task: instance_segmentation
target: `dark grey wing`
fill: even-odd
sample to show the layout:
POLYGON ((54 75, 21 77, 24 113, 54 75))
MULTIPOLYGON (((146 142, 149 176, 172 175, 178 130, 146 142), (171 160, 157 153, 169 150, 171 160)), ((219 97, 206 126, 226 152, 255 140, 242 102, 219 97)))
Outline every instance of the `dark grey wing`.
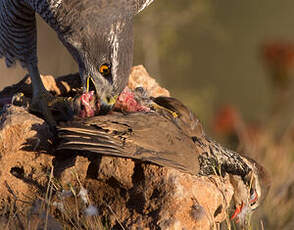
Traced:
POLYGON ((22 1, 16 0, 1 0, 0 3, 0 57, 6 57, 6 65, 9 67, 13 65, 18 59, 23 67, 26 65, 26 62, 33 63, 37 63, 36 46, 36 26, 35 13, 33 9, 22 1))

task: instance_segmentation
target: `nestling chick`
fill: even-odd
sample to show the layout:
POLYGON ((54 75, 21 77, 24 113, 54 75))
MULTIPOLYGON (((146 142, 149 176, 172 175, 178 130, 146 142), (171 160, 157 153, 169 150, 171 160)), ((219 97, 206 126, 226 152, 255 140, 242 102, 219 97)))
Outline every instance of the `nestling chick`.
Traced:
POLYGON ((242 178, 239 176, 234 175, 230 175, 231 182, 235 190, 233 198, 235 203, 236 209, 234 213, 230 219, 234 219, 243 226, 247 224, 252 212, 262 204, 268 193, 270 188, 270 184, 271 184, 269 175, 264 168, 252 159, 246 157, 242 157, 251 170, 246 176, 242 178))

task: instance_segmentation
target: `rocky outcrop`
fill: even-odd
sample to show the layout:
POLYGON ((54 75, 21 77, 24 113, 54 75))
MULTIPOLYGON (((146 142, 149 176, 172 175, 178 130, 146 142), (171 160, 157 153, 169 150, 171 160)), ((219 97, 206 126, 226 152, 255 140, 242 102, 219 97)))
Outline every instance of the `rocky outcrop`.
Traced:
MULTIPOLYGON (((209 229, 214 228, 228 217, 228 211, 234 190, 227 175, 223 177, 215 176, 199 176, 182 173, 176 170, 134 160, 121 158, 69 151, 56 152, 55 148, 58 142, 45 122, 36 116, 29 113, 25 108, 5 105, 1 113, 0 133, 0 211, 9 217, 8 205, 12 205, 20 217, 14 217, 14 222, 25 226, 26 220, 34 214, 38 220, 36 226, 58 226, 79 227, 92 226, 93 230, 102 225, 108 229, 209 229), (38 208, 37 202, 43 204, 44 209, 38 208), (16 210, 31 210, 21 212, 16 210)), ((168 91, 159 87, 155 80, 150 78, 143 67, 134 67, 131 76, 129 85, 130 89, 142 85, 152 96, 168 95, 168 91), (144 73, 148 77, 143 77, 144 73)), ((77 75, 55 80, 51 76, 43 77, 47 89, 51 89, 57 95, 68 95, 72 93, 72 89, 79 86, 73 80, 77 75)), ((15 86, 3 91, 1 96, 9 99, 16 90, 15 86)), ((30 91, 29 80, 20 83, 17 87, 24 89, 25 94, 30 91)), ((2 218, 0 223, 14 226, 9 218, 2 218)))

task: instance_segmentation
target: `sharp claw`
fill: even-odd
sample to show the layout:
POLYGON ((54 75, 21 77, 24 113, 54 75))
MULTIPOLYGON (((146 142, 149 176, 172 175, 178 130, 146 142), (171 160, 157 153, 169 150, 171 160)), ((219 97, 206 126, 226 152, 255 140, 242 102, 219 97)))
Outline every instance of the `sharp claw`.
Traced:
POLYGON ((74 108, 71 102, 71 98, 67 99, 68 98, 58 97, 56 98, 54 98, 54 100, 50 102, 49 110, 51 111, 55 121, 67 121, 72 119, 74 115, 74 108))
POLYGON ((18 106, 27 107, 29 103, 29 99, 25 97, 23 93, 19 92, 21 93, 17 93, 14 95, 13 96, 11 100, 11 104, 18 106))

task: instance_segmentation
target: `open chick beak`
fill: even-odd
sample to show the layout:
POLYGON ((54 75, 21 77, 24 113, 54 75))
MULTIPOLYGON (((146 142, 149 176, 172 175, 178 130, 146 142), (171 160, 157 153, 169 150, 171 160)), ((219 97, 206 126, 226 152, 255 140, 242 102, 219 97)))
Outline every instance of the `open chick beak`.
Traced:
MULTIPOLYGON (((234 220, 237 216, 238 218, 238 216, 241 212, 243 208, 244 204, 242 203, 241 205, 237 205, 235 211, 232 216, 231 219, 232 220, 234 220)), ((237 219, 236 221, 238 221, 237 219)))
MULTIPOLYGON (((241 213, 244 207, 244 203, 242 201, 241 205, 237 205, 235 210, 231 218, 231 220, 237 219, 236 220, 237 224, 239 222, 239 218, 238 218, 240 213, 241 213)), ((252 205, 256 203, 258 199, 258 195, 256 191, 254 190, 251 196, 250 197, 249 202, 248 200, 249 205, 252 205)))

